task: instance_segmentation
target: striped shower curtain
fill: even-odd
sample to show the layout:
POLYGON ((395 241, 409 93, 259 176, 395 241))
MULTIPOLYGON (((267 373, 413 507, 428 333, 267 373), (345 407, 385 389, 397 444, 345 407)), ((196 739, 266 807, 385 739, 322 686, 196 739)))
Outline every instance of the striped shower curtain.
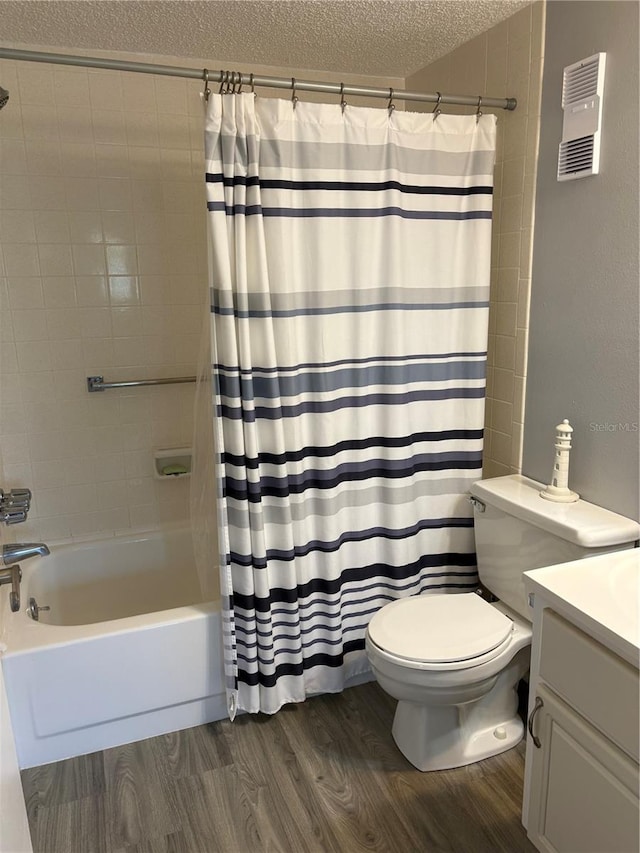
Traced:
POLYGON ((341 691, 346 681, 368 670, 363 634, 373 612, 395 598, 423 593, 468 590, 477 584, 471 511, 465 497, 470 483, 481 475, 489 285, 491 209, 496 117, 419 114, 373 109, 262 99, 242 94, 210 96, 206 126, 206 158, 211 266, 211 338, 224 634, 229 711, 274 712, 313 693, 341 691))

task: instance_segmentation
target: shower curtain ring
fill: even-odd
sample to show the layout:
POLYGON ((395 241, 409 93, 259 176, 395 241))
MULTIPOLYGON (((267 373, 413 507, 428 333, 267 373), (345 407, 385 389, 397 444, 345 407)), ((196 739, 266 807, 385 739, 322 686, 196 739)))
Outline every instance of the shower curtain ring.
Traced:
POLYGON ((203 78, 205 86, 203 94, 205 101, 208 101, 211 91, 209 87, 209 71, 205 68, 203 71, 203 78))
POLYGON ((344 97, 344 83, 340 82, 340 94, 341 98, 340 103, 342 114, 344 114, 347 103, 344 97))
POLYGON ((256 98, 255 87, 254 78, 254 74, 250 72, 249 79, 249 80, 251 92, 256 98))
POLYGON ((432 113, 434 122, 441 113, 440 105, 442 100, 442 94, 439 92, 437 92, 437 100, 436 105, 432 113))
POLYGON ((299 99, 296 94, 296 83, 295 76, 291 78, 292 95, 291 100, 294 111, 296 107, 299 99))
POLYGON ((482 97, 480 95, 478 98, 478 102, 476 114, 476 123, 478 123, 480 118, 483 114, 481 110, 482 101, 482 97))
POLYGON ((243 76, 242 72, 238 72, 238 88, 236 94, 240 94, 242 93, 243 83, 243 76))
POLYGON ((390 117, 392 113, 395 109, 395 105, 393 102, 394 94, 394 90, 390 86, 389 93, 389 99, 387 107, 388 111, 390 117))
POLYGON ((226 83, 228 79, 228 73, 221 68, 220 75, 220 82, 219 93, 220 95, 224 94, 224 88, 226 83))

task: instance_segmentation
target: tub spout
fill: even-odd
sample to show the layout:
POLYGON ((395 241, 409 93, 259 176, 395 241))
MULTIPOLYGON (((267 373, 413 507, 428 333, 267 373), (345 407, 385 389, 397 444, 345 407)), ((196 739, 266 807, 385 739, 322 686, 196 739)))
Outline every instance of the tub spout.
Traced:
POLYGON ((6 566, 10 566, 30 557, 48 555, 50 551, 47 545, 43 543, 22 543, 20 544, 5 544, 2 548, 2 563, 6 566))

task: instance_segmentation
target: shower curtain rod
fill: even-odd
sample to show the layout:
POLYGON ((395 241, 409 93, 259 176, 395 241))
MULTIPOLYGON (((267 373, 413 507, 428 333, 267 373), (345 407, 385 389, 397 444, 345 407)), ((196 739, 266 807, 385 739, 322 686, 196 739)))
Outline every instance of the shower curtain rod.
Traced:
POLYGON ((439 93, 427 93, 388 88, 380 88, 346 84, 342 84, 249 74, 243 72, 213 71, 124 60, 117 60, 94 57, 43 52, 0 47, 0 58, 135 72, 203 80, 209 83, 221 83, 231 87, 237 86, 266 87, 292 90, 293 94, 298 91, 310 91, 345 96, 350 95, 385 98, 391 101, 397 98, 401 100, 476 107, 479 112, 482 107, 503 109, 511 111, 516 109, 517 103, 516 98, 502 98, 462 96, 439 93))

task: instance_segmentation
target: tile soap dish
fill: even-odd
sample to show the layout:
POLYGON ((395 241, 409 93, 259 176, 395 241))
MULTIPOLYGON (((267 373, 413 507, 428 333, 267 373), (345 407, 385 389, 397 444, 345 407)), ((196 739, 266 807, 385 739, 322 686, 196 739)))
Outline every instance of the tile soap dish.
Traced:
POLYGON ((154 450, 153 454, 154 458, 154 476, 158 479, 164 480, 171 479, 177 479, 187 477, 191 475, 192 453, 191 448, 170 448, 154 450))

